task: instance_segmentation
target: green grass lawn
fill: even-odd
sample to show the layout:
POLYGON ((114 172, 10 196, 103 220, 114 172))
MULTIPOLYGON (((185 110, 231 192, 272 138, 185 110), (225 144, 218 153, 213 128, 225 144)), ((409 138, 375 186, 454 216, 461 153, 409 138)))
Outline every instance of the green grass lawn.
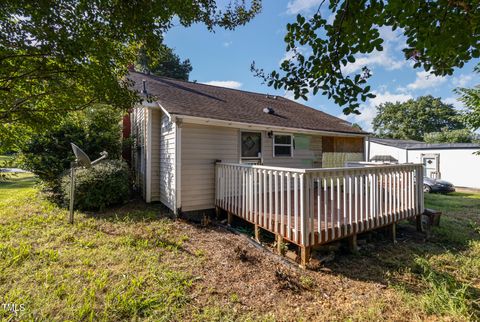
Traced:
MULTIPOLYGON (((0 302, 22 304, 26 310, 14 313, 0 306, 0 317, 24 320, 104 320, 117 321, 155 316, 155 320, 172 320, 181 316, 179 310, 188 300, 187 293, 193 279, 188 273, 168 266, 161 259, 164 253, 177 255, 186 236, 170 236, 171 221, 159 218, 155 211, 144 209, 130 212, 121 217, 100 219, 77 214, 75 226, 66 223, 67 211, 39 197, 38 191, 34 186, 35 179, 29 173, 11 177, 10 182, 0 182, 0 302)), ((182 255, 178 253, 178 259, 182 261, 182 255)))
POLYGON ((429 243, 433 251, 417 258, 417 267, 421 272, 423 281, 428 288, 427 292, 423 295, 424 304, 427 310, 452 316, 457 319, 465 319, 480 320, 480 193, 453 193, 448 195, 438 194, 425 194, 425 206, 443 212, 441 219, 440 227, 434 227, 429 243))
POLYGON ((18 320, 122 321, 127 320, 157 321, 186 320, 224 321, 239 320, 418 320, 434 320, 463 321, 480 320, 480 194, 426 195, 426 207, 444 211, 440 227, 434 229, 428 241, 415 232, 414 225, 405 223, 398 228, 399 244, 379 240, 367 243, 357 255, 339 254, 328 267, 331 271, 312 271, 292 270, 247 243, 239 237, 214 228, 203 228, 184 222, 171 220, 159 206, 134 203, 100 214, 76 212, 74 226, 67 223, 68 210, 60 208, 43 198, 35 185, 36 179, 30 174, 20 174, 0 184, 0 304, 13 303, 25 308, 14 313, 0 305, 0 318, 18 320), (244 261, 246 248, 250 260, 244 261))
POLYGON ((21 197, 26 194, 35 190, 34 185, 37 181, 33 174, 29 173, 7 173, 2 181, 0 181, 0 202, 7 203, 21 197))

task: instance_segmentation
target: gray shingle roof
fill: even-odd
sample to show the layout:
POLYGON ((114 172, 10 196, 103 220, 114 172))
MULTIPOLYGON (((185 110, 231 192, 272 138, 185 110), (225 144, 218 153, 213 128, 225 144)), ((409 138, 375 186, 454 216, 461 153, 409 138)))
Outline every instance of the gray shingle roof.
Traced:
POLYGON ((256 93, 178 80, 135 72, 130 72, 128 78, 134 82, 133 88, 138 91, 142 91, 142 82, 145 78, 147 92, 155 97, 158 102, 171 114, 189 116, 262 125, 344 133, 365 135, 369 134, 352 127, 348 122, 320 111, 281 97, 256 93), (274 114, 265 113, 264 108, 273 108, 274 114))
POLYGON ((415 150, 442 149, 480 149, 480 144, 470 143, 426 143, 418 141, 412 140, 382 139, 384 138, 369 138, 370 141, 376 143, 395 147, 403 149, 415 150))

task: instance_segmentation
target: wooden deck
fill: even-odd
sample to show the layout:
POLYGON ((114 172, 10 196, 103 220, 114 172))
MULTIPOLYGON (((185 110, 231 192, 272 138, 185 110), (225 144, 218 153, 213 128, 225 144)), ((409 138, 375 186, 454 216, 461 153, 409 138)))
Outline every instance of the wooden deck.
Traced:
POLYGON ((404 165, 352 168, 320 169, 291 169, 249 165, 229 164, 219 163, 216 169, 216 206, 255 225, 269 231, 290 242, 305 248, 322 244, 394 223, 417 215, 423 212, 423 178, 421 165, 404 165))

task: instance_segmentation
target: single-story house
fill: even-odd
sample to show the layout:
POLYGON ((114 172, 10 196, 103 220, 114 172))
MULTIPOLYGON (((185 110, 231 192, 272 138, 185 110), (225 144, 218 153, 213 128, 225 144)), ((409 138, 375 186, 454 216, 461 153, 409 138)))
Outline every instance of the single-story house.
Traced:
POLYGON ((131 72, 129 78, 135 82, 135 89, 142 92, 144 84, 148 94, 156 100, 135 108, 131 114, 132 135, 136 138, 136 152, 133 159, 138 173, 138 184, 147 202, 160 201, 174 212, 201 211, 214 208, 214 165, 215 161, 242 163, 299 168, 342 167, 346 161, 364 161, 364 141, 367 133, 353 127, 346 121, 282 97, 178 80, 135 72, 131 72))
POLYGON ((420 163, 424 165, 424 176, 433 178, 442 179, 450 182, 459 187, 480 188, 480 155, 475 153, 480 151, 480 144, 466 143, 442 143, 430 144, 413 140, 403 140, 375 138, 371 137, 366 140, 366 151, 368 161, 374 161, 379 159, 378 156, 389 156, 396 161, 391 163, 420 163))
POLYGON ((351 238, 351 245, 356 245, 356 237, 358 233, 389 225, 393 227, 400 220, 417 216, 423 212, 423 179, 421 165, 404 165, 345 168, 346 161, 365 161, 365 140, 368 134, 352 126, 346 121, 282 97, 214 86, 131 72, 128 76, 135 90, 142 93, 146 99, 131 111, 131 134, 134 139, 132 154, 132 166, 136 175, 136 184, 147 202, 161 202, 175 213, 199 217, 214 209, 219 213, 227 213, 229 222, 236 216, 254 225, 256 238, 260 228, 275 234, 279 246, 284 240, 299 246, 302 264, 306 264, 311 247, 342 238, 351 238))

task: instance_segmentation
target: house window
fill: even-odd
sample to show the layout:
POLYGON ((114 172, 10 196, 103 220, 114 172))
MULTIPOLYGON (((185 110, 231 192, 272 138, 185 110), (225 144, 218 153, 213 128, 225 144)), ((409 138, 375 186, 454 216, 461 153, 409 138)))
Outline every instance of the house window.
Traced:
POLYGON ((291 135, 279 135, 275 134, 274 137, 273 141, 274 157, 291 157, 293 154, 293 136, 291 135))

